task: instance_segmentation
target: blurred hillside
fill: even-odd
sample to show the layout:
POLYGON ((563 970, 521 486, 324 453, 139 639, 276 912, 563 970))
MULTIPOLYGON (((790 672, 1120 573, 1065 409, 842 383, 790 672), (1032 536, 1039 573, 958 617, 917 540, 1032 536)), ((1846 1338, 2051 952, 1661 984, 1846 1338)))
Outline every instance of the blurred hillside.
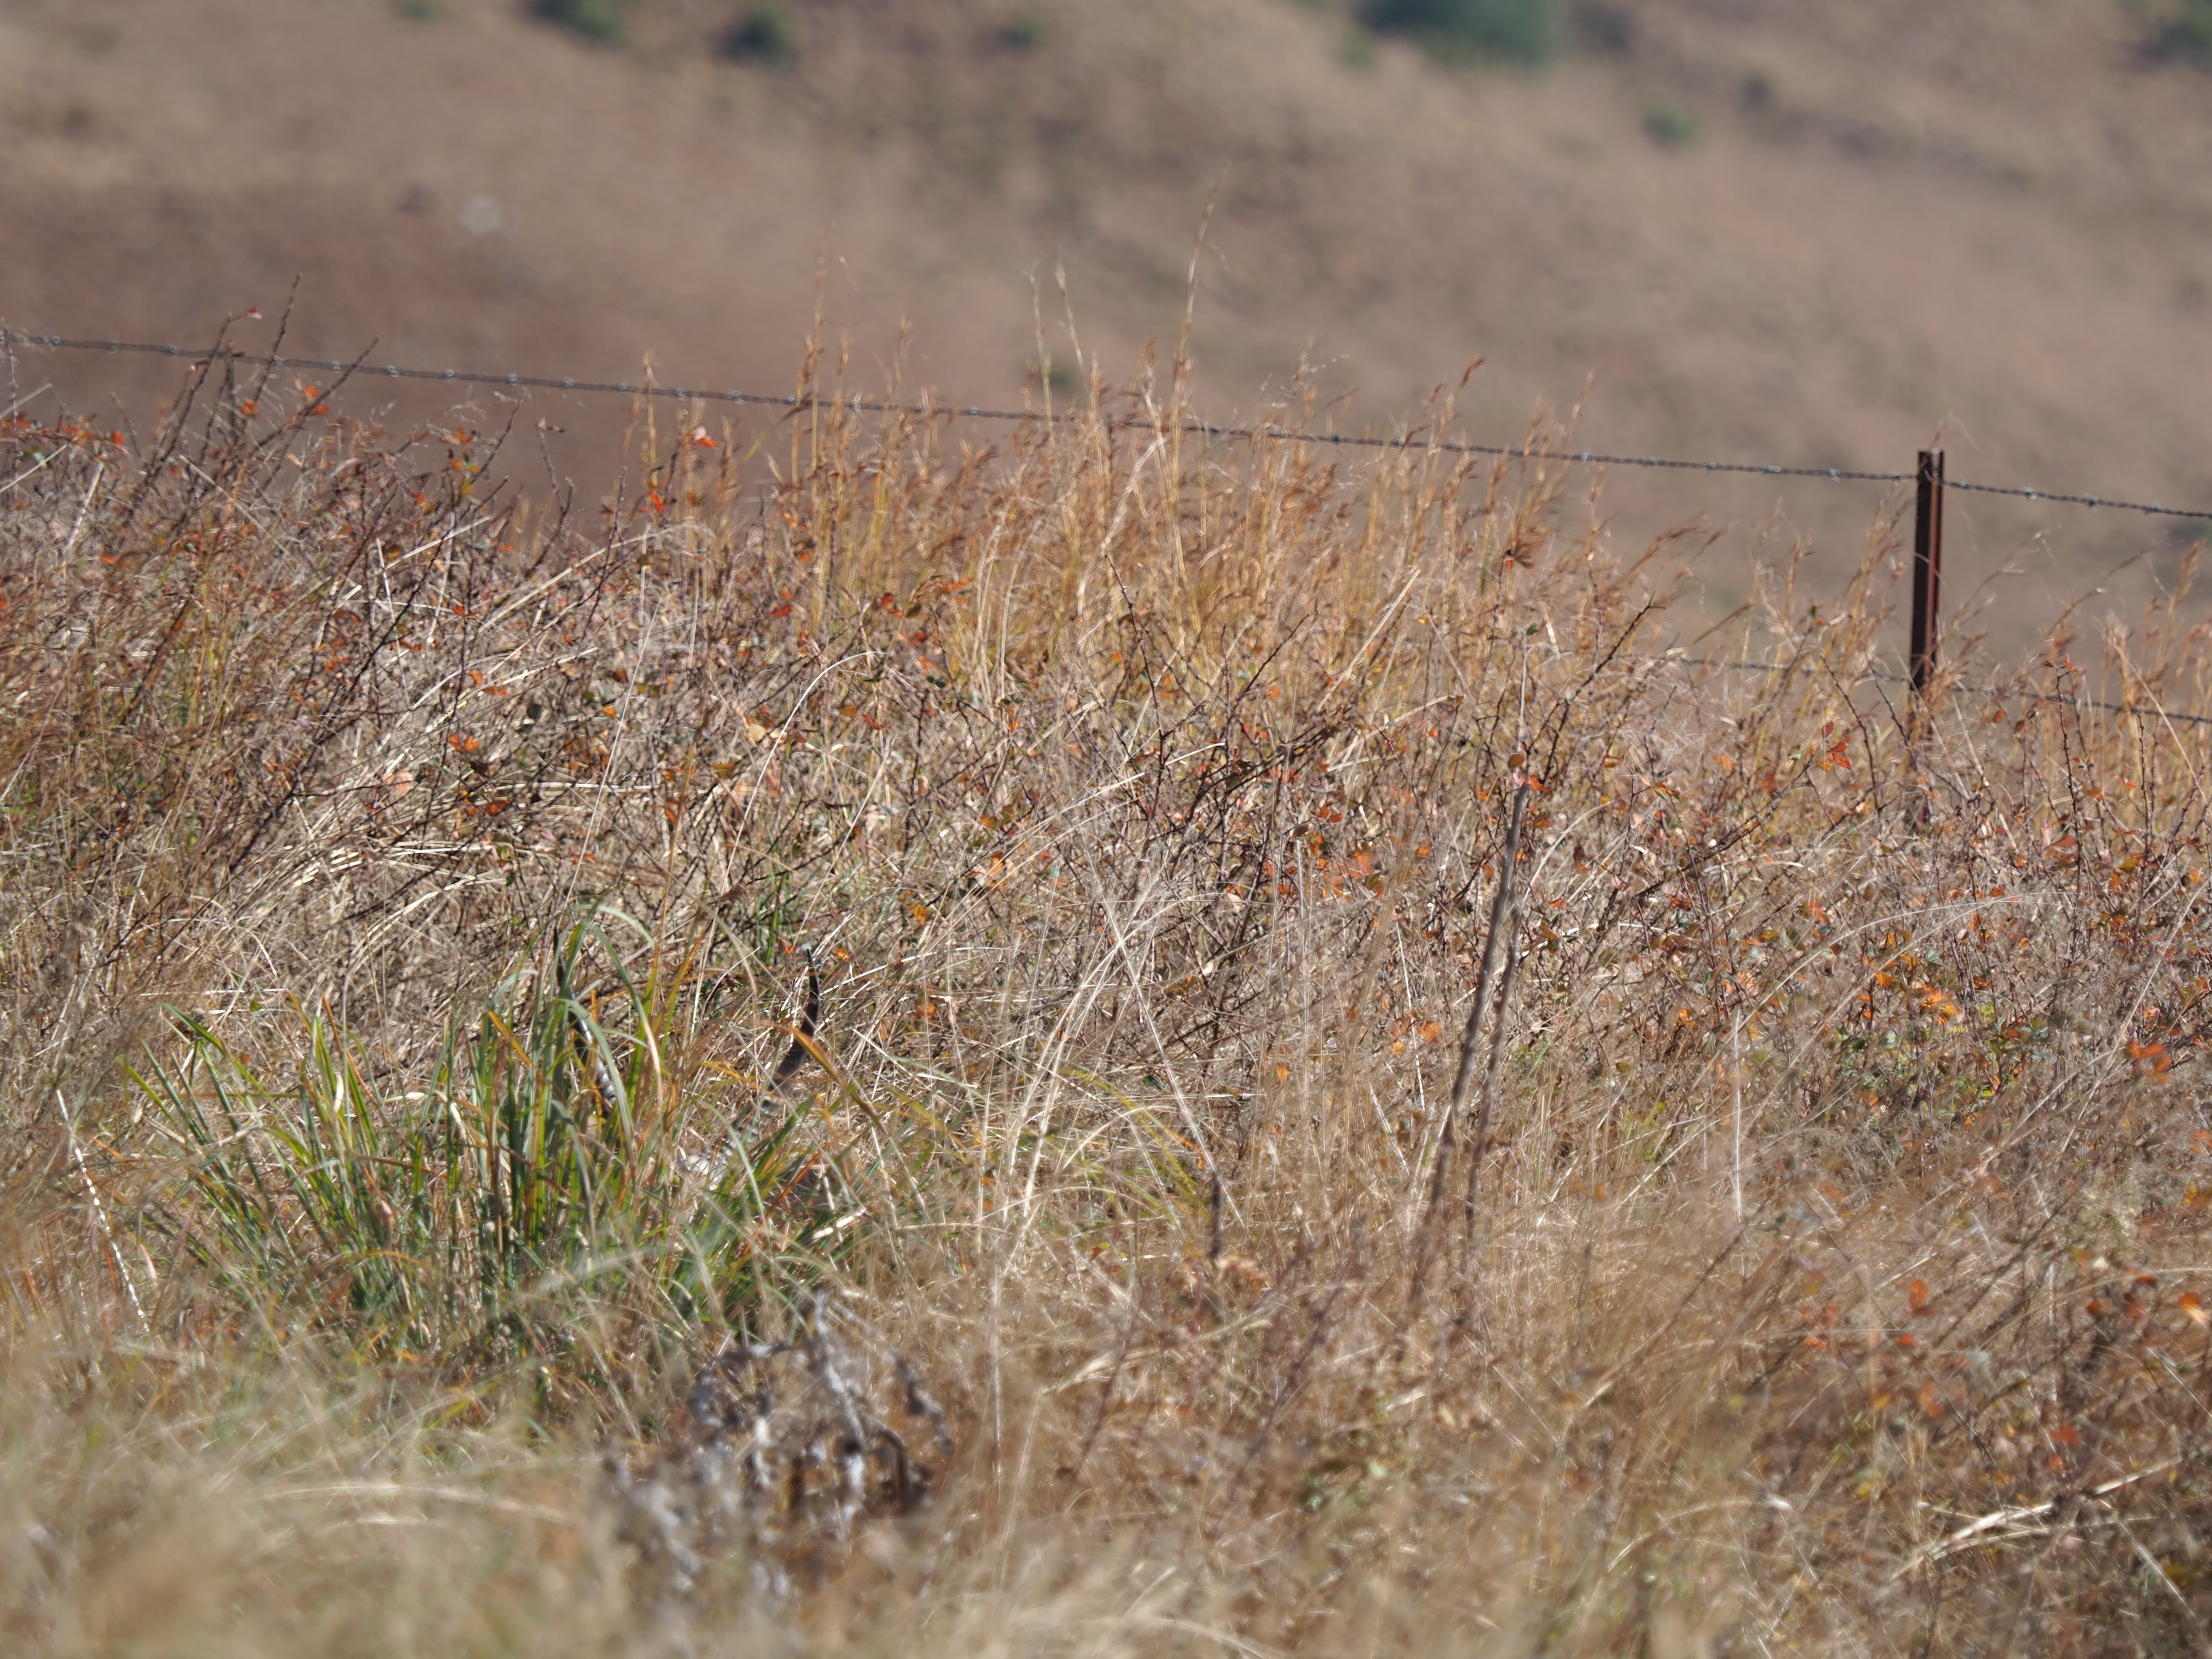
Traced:
MULTIPOLYGON (((860 380, 1002 402, 1076 357, 1054 275, 1064 268, 1082 351, 1117 382, 1178 329, 1196 229, 1218 182, 1194 335, 1201 404, 1224 417, 1260 409, 1308 358, 1341 424, 1387 425, 1481 357, 1462 406, 1470 432, 1512 439, 1536 410, 1586 405, 1578 432, 1592 447, 1890 469, 1941 430, 1957 476, 2212 503, 2212 77, 2189 62, 2190 19, 2116 1, 1666 0, 1578 9, 1546 68, 1455 64, 1360 27, 1349 6, 1262 0, 1078 5, 1071 0, 799 0, 781 10, 715 0, 0 0, 0 319, 35 331, 190 340, 253 305, 273 315, 301 278, 294 344, 306 352, 620 378, 648 356, 673 379, 782 390, 818 307, 860 380)), ((1613 477, 1605 506, 1638 539, 1697 514, 1729 533, 1702 564, 1712 602, 1733 601, 1753 540, 1808 532, 1831 568, 1856 554, 1878 494, 1695 477, 1613 477)), ((1954 594, 2008 562, 2026 571, 2002 612, 2012 631, 2118 561, 2148 550, 2127 592, 2177 563, 2178 542, 2151 522, 1961 500, 1953 523, 1954 594)), ((622 410, 539 398, 554 467, 594 487, 612 475, 622 410)), ((79 407, 114 395, 143 420, 173 367, 100 357, 24 366, 79 407)), ((440 406, 427 391, 393 411, 406 419, 440 406)))

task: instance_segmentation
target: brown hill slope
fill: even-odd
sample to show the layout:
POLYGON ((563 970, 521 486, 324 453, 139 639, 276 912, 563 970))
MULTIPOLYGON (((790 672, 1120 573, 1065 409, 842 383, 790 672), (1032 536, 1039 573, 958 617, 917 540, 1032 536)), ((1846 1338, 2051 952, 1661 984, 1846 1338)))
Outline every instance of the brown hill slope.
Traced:
MULTIPOLYGON (((297 340, 306 349, 613 377, 649 354, 686 380, 783 386, 818 302, 868 382, 890 375, 902 321, 912 326, 905 379, 962 398, 1014 396, 1040 356, 1033 292, 1065 266, 1085 348, 1117 380, 1178 323, 1194 231, 1218 181, 1195 337, 1205 404, 1226 414, 1256 408, 1308 354, 1352 423, 1392 419, 1481 356, 1465 405, 1471 428, 1508 434, 1591 389, 1581 434, 1594 447, 1890 468, 1942 428, 1958 474, 2125 495, 2212 500, 2212 338, 2203 325, 2212 288, 2212 81, 2143 52, 2144 18, 2122 3, 1785 4, 1659 0, 1615 13, 1620 27, 1541 76, 1454 71, 1358 35, 1341 11, 1261 0, 1118 6, 817 0, 793 8, 797 58, 731 60, 715 49, 743 9, 702 0, 636 0, 629 40, 607 47, 533 18, 518 0, 331 0, 309 7, 264 0, 15 0, 0 9, 0 316, 15 326, 79 333, 197 337, 224 311, 276 305, 303 277, 297 340)), ((1954 528, 1958 588, 2011 560, 2067 587, 2166 538, 2155 524, 1966 502, 1954 528)), ((1614 480, 1607 502, 1639 536, 1698 511, 1720 526, 1784 515, 1841 558, 1863 537, 1870 494, 1697 478, 1614 480)), ((163 371, 94 358, 24 369, 82 403, 116 390, 143 410, 163 371)), ((565 468, 587 478, 620 411, 538 402, 530 413, 571 428, 565 468)), ((1706 562, 1717 599, 1741 591, 1740 541, 1706 562)), ((1072 356, 1065 328, 1050 325, 1045 352, 1072 356)), ((2005 611, 2014 629, 2043 603, 2027 596, 2005 611)))

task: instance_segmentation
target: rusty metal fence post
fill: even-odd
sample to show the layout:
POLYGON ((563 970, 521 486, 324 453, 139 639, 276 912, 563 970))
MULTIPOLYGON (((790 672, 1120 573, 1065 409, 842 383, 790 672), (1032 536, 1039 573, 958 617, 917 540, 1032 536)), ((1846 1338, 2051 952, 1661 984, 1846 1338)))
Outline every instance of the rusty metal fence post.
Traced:
POLYGON ((1945 469, 1943 451, 1919 453, 1911 634, 1911 681, 1916 702, 1923 696, 1936 669, 1936 633, 1940 615, 1945 469))

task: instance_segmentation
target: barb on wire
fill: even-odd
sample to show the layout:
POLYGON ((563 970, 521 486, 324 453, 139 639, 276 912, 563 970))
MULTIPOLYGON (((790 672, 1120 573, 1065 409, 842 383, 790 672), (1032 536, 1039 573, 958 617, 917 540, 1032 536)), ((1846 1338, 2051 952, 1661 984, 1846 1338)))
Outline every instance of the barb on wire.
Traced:
POLYGON ((2155 502, 2147 503, 2109 498, 2090 494, 2063 493, 2022 487, 2001 486, 1947 479, 1945 488, 2041 501, 2085 506, 2091 508, 2106 507, 2143 514, 2212 521, 2212 511, 2191 508, 2170 508, 2155 502))
MULTIPOLYGON (((858 412, 1073 425, 1094 424, 1090 415, 871 398, 853 395, 775 394, 629 380, 608 381, 516 373, 501 374, 250 353, 226 345, 194 349, 174 344, 73 337, 0 329, 0 344, 70 350, 155 355, 197 362, 219 359, 244 365, 446 383, 759 405, 793 410, 830 407, 858 412)), ((1483 456, 1573 465, 1893 484, 1908 482, 1907 472, 1629 455, 1406 435, 1389 437, 1186 420, 1171 428, 1182 434, 1221 440, 1320 444, 1368 449, 1483 456)), ((2212 509, 2178 508, 2102 496, 1950 479, 1948 489, 2030 500, 2212 522, 2212 509)), ((1162 422, 1133 416, 1098 417, 1106 430, 1156 431, 1162 422)))

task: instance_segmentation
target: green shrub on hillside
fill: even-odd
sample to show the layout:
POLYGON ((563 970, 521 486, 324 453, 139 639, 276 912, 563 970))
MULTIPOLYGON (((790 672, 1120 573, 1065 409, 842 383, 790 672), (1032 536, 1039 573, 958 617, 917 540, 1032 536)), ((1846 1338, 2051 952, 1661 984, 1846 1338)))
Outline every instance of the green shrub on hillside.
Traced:
POLYGON ((1016 14, 1001 24, 997 32, 997 38, 1000 44, 1011 49, 1024 52, 1036 50, 1045 44, 1051 33, 1050 20, 1036 11, 1024 11, 1016 14))
POLYGON ((790 62, 799 56, 799 40, 794 26, 782 7, 771 3, 757 6, 726 33, 721 40, 721 55, 731 59, 780 64, 790 62))
POLYGON ((1595 52, 1622 57, 1632 54, 1639 43, 1640 31, 1635 13, 1627 6, 1611 0, 1578 0, 1572 9, 1573 32, 1578 44, 1595 52))
POLYGON ((1416 39, 1433 54, 1449 59, 1492 59, 1533 65, 1548 60, 1559 48, 1560 31, 1557 0, 1363 0, 1359 15, 1371 29, 1416 39))
POLYGON ((535 0, 532 9, 536 15, 594 41, 610 44, 620 42, 627 33, 626 0, 535 0))
POLYGON ((2212 0, 2184 0, 2165 14, 2152 44, 2158 55, 2185 58, 2201 65, 2212 66, 2212 0))
POLYGON ((1679 148, 1694 143, 1700 134, 1700 125, 1695 113, 1679 106, 1658 102, 1647 108, 1643 118, 1644 131, 1652 141, 1664 147, 1679 148))

